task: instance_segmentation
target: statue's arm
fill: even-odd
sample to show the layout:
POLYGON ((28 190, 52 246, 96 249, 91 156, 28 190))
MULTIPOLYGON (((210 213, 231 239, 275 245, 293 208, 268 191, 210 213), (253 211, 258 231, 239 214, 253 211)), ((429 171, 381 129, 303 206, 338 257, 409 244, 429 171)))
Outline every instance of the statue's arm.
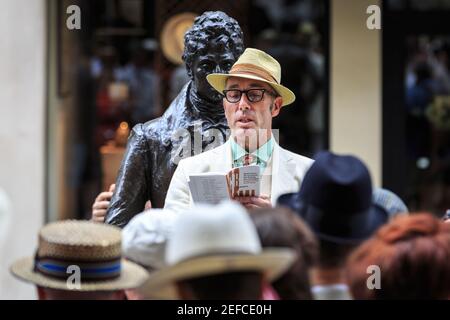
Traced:
POLYGON ((143 211, 148 197, 148 189, 150 184, 148 172, 150 168, 148 153, 148 145, 142 129, 142 125, 138 124, 133 129, 128 140, 127 148, 117 177, 115 190, 106 216, 105 223, 115 225, 122 228, 137 214, 143 211))

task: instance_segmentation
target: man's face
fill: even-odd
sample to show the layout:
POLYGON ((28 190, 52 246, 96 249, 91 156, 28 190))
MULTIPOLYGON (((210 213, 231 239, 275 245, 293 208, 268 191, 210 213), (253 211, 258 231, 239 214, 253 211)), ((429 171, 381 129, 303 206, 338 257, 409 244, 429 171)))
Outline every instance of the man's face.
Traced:
POLYGON ((264 82, 255 80, 230 77, 227 81, 226 90, 233 89, 237 89, 244 91, 251 89, 265 89, 262 100, 258 102, 250 102, 244 92, 239 102, 231 103, 224 97, 223 102, 226 119, 234 137, 239 143, 243 139, 259 137, 263 136, 270 137, 272 124, 272 118, 278 115, 282 104, 282 97, 275 97, 276 92, 271 86, 264 82))
POLYGON ((206 54, 199 55, 193 60, 192 67, 192 76, 195 87, 196 86, 198 94, 203 98, 210 101, 218 103, 221 101, 222 97, 217 91, 210 86, 206 79, 206 76, 212 73, 228 73, 235 61, 237 57, 234 57, 233 53, 228 49, 216 44, 213 41, 209 46, 206 54))

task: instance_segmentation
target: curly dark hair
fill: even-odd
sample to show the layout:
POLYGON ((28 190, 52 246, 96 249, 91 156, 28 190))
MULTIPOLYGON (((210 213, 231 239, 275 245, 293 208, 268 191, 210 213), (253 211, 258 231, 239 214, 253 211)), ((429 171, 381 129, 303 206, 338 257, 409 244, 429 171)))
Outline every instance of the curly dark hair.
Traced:
POLYGON ((243 53, 244 49, 243 33, 237 21, 221 11, 207 11, 195 19, 194 24, 186 33, 184 39, 185 46, 182 58, 186 65, 188 74, 192 79, 192 72, 191 68, 194 57, 197 55, 205 54, 208 49, 208 43, 213 39, 217 39, 217 43, 222 46, 231 50, 236 58, 236 59, 243 53))
POLYGON ((362 244, 348 259, 346 269, 349 286, 354 299, 448 299, 450 295, 450 224, 444 222, 428 213, 412 213, 411 215, 399 216, 384 226, 371 238, 362 244), (375 290, 367 288, 368 266, 379 266, 380 274, 380 288, 375 290))

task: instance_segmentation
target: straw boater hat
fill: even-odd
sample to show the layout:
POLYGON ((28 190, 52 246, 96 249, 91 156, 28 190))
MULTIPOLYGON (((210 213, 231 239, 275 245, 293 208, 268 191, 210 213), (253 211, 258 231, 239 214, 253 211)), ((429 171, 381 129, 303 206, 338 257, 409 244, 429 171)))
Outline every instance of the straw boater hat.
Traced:
POLYGON ((226 202, 216 206, 196 206, 181 214, 175 223, 172 235, 168 242, 165 255, 167 267, 150 274, 148 281, 138 290, 146 297, 175 299, 177 295, 175 284, 178 281, 222 273, 242 271, 261 271, 269 281, 274 280, 287 270, 295 258, 295 253, 289 248, 280 248, 262 249, 256 230, 245 209, 240 205, 230 202, 226 202))
POLYGON ((48 224, 39 231, 39 245, 35 257, 22 258, 14 263, 11 267, 11 272, 18 278, 45 288, 80 291, 112 291, 139 287, 147 279, 147 273, 145 269, 133 263, 121 259, 121 232, 118 228, 108 225, 85 221, 67 220, 48 224), (67 280, 73 274, 68 266, 78 266, 81 271, 79 287, 70 287, 67 280))
POLYGON ((283 99, 282 107, 295 101, 295 96, 293 92, 281 84, 281 67, 278 61, 266 53, 260 50, 252 48, 247 48, 232 67, 229 74, 214 73, 207 76, 207 80, 212 87, 222 94, 226 86, 226 80, 230 77, 234 77, 257 80, 269 84, 283 99))

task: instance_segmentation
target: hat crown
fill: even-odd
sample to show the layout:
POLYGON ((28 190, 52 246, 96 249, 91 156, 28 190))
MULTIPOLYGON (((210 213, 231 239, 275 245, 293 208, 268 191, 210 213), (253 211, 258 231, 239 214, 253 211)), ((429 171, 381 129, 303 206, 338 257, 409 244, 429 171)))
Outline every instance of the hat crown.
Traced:
POLYGON ((179 214, 165 209, 159 209, 155 208, 151 210, 151 214, 144 212, 134 217, 125 227, 122 232, 122 247, 124 257, 152 269, 159 269, 165 266, 165 258, 166 247, 168 240, 172 234, 174 226, 179 214))
POLYGON ((358 214, 369 208, 372 203, 372 184, 370 174, 367 168, 362 161, 353 156, 345 155, 336 155, 329 152, 320 152, 317 156, 315 161, 311 167, 305 175, 300 191, 300 196, 306 203, 319 209, 330 216, 358 214))
POLYGON ((295 101, 295 94, 289 89, 281 84, 281 67, 278 61, 268 54, 260 50, 252 48, 247 48, 232 67, 229 73, 211 73, 206 77, 209 84, 222 95, 225 89, 227 89, 227 81, 230 77, 234 78, 249 79, 266 83, 271 86, 282 99, 282 106, 289 105, 295 101))
POLYGON ((166 261, 168 265, 173 265, 185 260, 201 256, 236 253, 257 254, 261 253, 261 245, 257 233, 253 224, 246 212, 240 205, 230 202, 225 202, 217 206, 208 206, 204 205, 195 207, 181 215, 174 227, 172 237, 168 243, 166 255, 166 261))
POLYGON ((116 227, 103 224, 98 224, 87 221, 66 220, 48 224, 41 229, 39 233, 39 239, 38 256, 42 257, 62 259, 87 261, 92 260, 104 260, 113 259, 121 256, 121 231, 116 227))
POLYGON ((244 52, 239 58, 233 66, 230 72, 231 75, 235 69, 241 65, 243 65, 250 69, 252 65, 253 66, 259 69, 262 69, 272 76, 276 81, 279 85, 281 82, 281 67, 278 61, 268 54, 260 50, 252 48, 247 48, 244 52))

